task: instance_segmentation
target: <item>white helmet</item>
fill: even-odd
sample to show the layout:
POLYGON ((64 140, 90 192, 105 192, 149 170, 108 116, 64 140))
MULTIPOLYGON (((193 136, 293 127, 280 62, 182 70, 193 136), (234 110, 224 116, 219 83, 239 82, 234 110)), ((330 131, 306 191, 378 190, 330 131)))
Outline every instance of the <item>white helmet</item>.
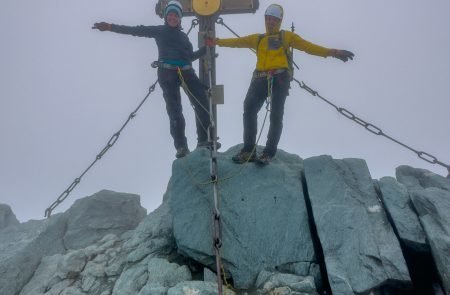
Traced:
POLYGON ((183 15, 183 8, 182 4, 178 1, 174 0, 172 0, 168 2, 164 10, 164 17, 166 17, 168 13, 172 11, 176 12, 179 17, 181 18, 183 15))
POLYGON ((268 6, 265 12, 265 16, 272 16, 277 18, 281 20, 283 19, 283 9, 281 5, 276 4, 272 4, 268 6))

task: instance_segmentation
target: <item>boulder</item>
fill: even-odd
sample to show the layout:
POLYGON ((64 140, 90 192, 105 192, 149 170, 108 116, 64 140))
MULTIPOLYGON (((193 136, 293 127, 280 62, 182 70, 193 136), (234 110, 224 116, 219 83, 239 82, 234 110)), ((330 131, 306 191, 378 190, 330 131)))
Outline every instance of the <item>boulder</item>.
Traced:
POLYGON ((383 177, 378 182, 380 191, 380 195, 389 215, 392 220, 399 237, 404 244, 416 251, 423 252, 429 251, 429 247, 422 227, 411 201, 409 193, 406 187, 402 184, 396 181, 396 179, 392 177, 383 177))
MULTIPOLYGON (((179 283, 175 286, 169 289, 168 290, 167 295, 218 295, 218 288, 216 283, 209 282, 195 281, 189 281, 187 282, 183 282, 179 283)), ((236 293, 229 289, 225 287, 223 289, 223 294, 231 295, 235 295, 236 293)))
POLYGON ((258 294, 299 294, 318 295, 314 282, 314 277, 303 277, 291 274, 280 273, 274 272, 262 271, 259 275, 256 284, 258 288, 258 294))
POLYGON ((396 168, 396 175, 397 181, 403 184, 411 191, 413 190, 431 188, 429 187, 439 188, 450 192, 450 180, 440 175, 431 172, 425 169, 414 168, 407 165, 403 165, 396 168))
POLYGON ((0 230, 9 226, 12 226, 20 224, 15 215, 11 209, 9 205, 4 204, 0 204, 0 230))
POLYGON ((387 284, 410 285, 410 276, 398 241, 391 226, 381 203, 378 197, 365 161, 358 159, 351 159, 335 160, 328 156, 318 156, 304 160, 305 176, 314 219, 323 252, 330 285, 334 294, 345 294, 364 293, 387 284))
POLYGON ((405 185, 410 193, 413 205, 419 216, 420 221, 423 227, 441 280, 446 293, 450 295, 450 196, 450 180, 440 175, 438 175, 425 169, 414 168, 409 166, 404 165, 397 167, 396 172, 397 180, 405 185))
MULTIPOLYGON (((277 266, 302 263, 312 264, 317 262, 312 241, 301 179, 302 161, 299 157, 280 150, 270 164, 263 167, 250 163, 240 165, 232 162, 231 157, 241 147, 235 147, 226 152, 217 154, 218 170, 217 196, 220 209, 222 241, 221 257, 226 274, 232 276, 235 288, 244 289, 253 287, 261 270, 274 270, 277 266)), ((214 206, 213 184, 211 182, 209 153, 208 149, 198 149, 187 156, 174 162, 166 196, 173 219, 173 232, 180 254, 189 257, 215 270, 215 258, 212 235, 214 231, 212 226, 214 206)), ((307 276, 309 267, 305 267, 306 272, 300 275, 307 276)))
POLYGON ((82 248, 94 243, 102 238, 107 234, 114 234, 118 235, 128 230, 134 229, 146 215, 146 209, 140 206, 140 197, 136 195, 103 190, 93 195, 82 199, 77 200, 66 213, 68 219, 67 230, 64 236, 64 243, 67 249, 77 249, 82 248))
POLYGON ((62 241, 66 226, 66 217, 62 214, 57 214, 48 219, 40 221, 29 221, 13 227, 7 227, 0 231, 0 294, 9 294, 14 295, 19 293, 27 282, 30 280, 41 261, 42 257, 65 252, 65 248, 62 241))
POLYGON ((450 192, 442 189, 430 187, 422 191, 414 191, 412 194, 412 200, 417 211, 421 222, 424 228, 436 266, 442 281, 444 288, 446 294, 450 294, 450 192))
MULTIPOLYGON (((0 294, 18 294, 32 278, 41 262, 42 258, 59 254, 65 254, 68 249, 79 249, 90 246, 94 243, 100 241, 109 234, 121 234, 136 227, 146 214, 146 210, 139 205, 139 196, 108 191, 102 191, 92 196, 78 200, 64 213, 53 215, 48 219, 36 221, 34 220, 14 226, 9 226, 0 230, 0 294)), ((25 290, 37 290, 32 285, 25 290)), ((89 280, 84 281, 85 286, 89 285, 89 280)), ((55 290, 63 287, 55 286, 55 290)), ((33 282, 40 282, 39 278, 33 282)))

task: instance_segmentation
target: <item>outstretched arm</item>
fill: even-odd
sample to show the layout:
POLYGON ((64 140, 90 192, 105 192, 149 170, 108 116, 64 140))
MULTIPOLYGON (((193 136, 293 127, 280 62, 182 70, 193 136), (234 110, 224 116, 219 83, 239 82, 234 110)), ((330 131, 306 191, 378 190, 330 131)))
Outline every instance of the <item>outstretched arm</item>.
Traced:
POLYGON ((253 34, 255 35, 251 35, 243 37, 235 38, 217 39, 215 40, 215 44, 222 47, 244 48, 252 48, 256 49, 256 48, 258 44, 259 35, 257 34, 253 34))
MULTIPOLYGON (((314 55, 325 57, 331 56, 341 60, 345 62, 353 59, 354 55, 352 52, 345 50, 333 49, 329 49, 312 43, 306 40, 295 34, 291 38, 291 46, 296 49, 304 51, 307 53, 314 55)), ((285 33, 290 33, 289 31, 285 33)))
POLYGON ((134 36, 144 37, 148 37, 153 38, 157 36, 159 31, 158 26, 131 26, 117 25, 109 23, 103 22, 99 22, 101 23, 95 23, 93 27, 95 29, 97 29, 101 31, 109 31, 117 33, 133 35, 134 36))
POLYGON ((342 60, 343 62, 347 62, 349 59, 352 60, 353 60, 354 55, 352 52, 345 50, 334 49, 330 49, 329 52, 329 56, 342 60))

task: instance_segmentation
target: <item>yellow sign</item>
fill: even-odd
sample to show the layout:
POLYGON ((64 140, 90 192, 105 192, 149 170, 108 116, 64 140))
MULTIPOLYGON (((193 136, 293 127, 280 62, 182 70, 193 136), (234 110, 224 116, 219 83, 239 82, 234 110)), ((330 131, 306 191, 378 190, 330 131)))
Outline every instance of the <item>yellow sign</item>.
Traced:
POLYGON ((193 9, 198 15, 205 16, 209 16, 215 14, 220 9, 221 5, 220 0, 192 0, 192 5, 193 9))
MULTIPOLYGON (((198 15, 205 16, 209 16, 217 12, 222 14, 255 13, 259 6, 259 0, 177 0, 182 4, 183 8, 183 16, 193 16, 198 15)), ((155 9, 156 14, 162 18, 164 14, 164 9, 169 1, 170 0, 158 0, 155 9)))

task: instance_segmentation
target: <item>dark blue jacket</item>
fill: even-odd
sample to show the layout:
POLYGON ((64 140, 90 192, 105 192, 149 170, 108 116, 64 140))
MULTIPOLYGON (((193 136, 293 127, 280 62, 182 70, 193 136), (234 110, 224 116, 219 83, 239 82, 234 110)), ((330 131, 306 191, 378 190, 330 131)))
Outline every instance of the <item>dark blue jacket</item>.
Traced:
POLYGON ((193 52, 193 47, 187 35, 179 28, 174 28, 167 25, 151 26, 131 26, 115 25, 113 24, 111 28, 112 32, 142 37, 155 38, 159 53, 158 60, 161 61, 179 61, 183 62, 187 65, 191 65, 191 62, 197 59, 206 53, 206 47, 203 47, 197 51, 193 52))

